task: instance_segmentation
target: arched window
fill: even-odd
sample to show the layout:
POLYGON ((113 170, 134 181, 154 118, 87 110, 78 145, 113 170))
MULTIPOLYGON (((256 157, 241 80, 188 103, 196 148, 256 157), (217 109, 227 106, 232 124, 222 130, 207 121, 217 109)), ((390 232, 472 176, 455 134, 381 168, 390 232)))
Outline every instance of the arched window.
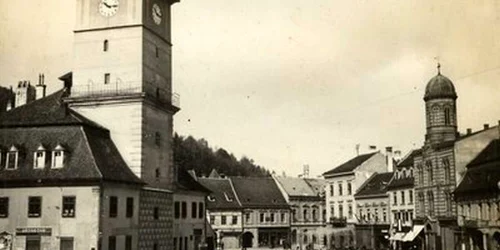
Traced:
POLYGON ((430 216, 434 216, 434 198, 433 193, 434 192, 430 191, 428 193, 429 213, 430 216))
POLYGON ((104 52, 108 51, 109 47, 109 43, 108 40, 104 40, 103 45, 103 50, 104 52))
POLYGON ((450 125, 451 121, 451 116, 450 109, 451 108, 447 107, 444 109, 444 113, 445 125, 450 125))

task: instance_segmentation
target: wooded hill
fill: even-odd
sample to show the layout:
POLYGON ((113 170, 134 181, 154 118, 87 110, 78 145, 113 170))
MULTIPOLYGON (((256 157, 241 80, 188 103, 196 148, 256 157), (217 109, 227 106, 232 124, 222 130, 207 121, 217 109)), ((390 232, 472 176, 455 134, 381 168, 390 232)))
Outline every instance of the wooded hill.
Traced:
POLYGON ((238 160, 234 155, 223 148, 219 148, 215 149, 211 148, 206 140, 202 138, 197 140, 191 136, 185 137, 179 135, 175 132, 173 142, 174 164, 179 167, 186 170, 195 170, 197 176, 208 176, 213 168, 220 174, 223 174, 227 176, 268 176, 270 175, 269 171, 262 167, 255 164, 253 160, 245 156, 238 160))

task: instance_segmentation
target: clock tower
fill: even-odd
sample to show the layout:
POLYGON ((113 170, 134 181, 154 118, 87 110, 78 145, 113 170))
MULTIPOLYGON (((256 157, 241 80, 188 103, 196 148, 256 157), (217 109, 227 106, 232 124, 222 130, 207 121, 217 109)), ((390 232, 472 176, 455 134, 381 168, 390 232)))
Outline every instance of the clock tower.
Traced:
POLYGON ((110 130, 111 137, 126 162, 133 172, 150 186, 161 188, 173 188, 173 160, 172 147, 173 115, 179 110, 178 97, 172 93, 171 19, 170 19, 171 5, 178 1, 172 0, 77 0, 76 26, 74 32, 74 61, 71 94, 67 101, 70 107, 110 130))

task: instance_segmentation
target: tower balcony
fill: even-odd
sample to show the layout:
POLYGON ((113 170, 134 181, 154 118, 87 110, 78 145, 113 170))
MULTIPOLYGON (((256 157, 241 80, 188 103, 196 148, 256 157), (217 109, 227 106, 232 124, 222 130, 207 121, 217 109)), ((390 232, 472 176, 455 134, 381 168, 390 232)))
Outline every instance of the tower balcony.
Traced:
POLYGON ((123 97, 130 97, 143 96, 151 100, 158 102, 163 105, 168 105, 178 110, 180 107, 180 96, 179 94, 162 89, 151 83, 146 82, 145 84, 141 84, 141 82, 126 82, 116 81, 118 82, 105 84, 103 83, 92 83, 81 85, 73 85, 71 88, 71 93, 69 98, 74 100, 87 99, 113 99, 123 97))

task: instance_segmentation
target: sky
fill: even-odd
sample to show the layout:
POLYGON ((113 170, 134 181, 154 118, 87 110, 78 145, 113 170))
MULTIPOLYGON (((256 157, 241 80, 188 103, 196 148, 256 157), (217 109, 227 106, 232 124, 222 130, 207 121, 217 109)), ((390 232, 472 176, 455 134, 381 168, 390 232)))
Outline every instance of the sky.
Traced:
MULTIPOLYGON (((425 125, 423 94, 427 81, 437 73, 436 66, 438 59, 442 66, 442 73, 454 82, 458 95, 458 125, 461 132, 471 127, 474 131, 481 129, 486 122, 495 126, 500 118, 500 15, 500 2, 496 0, 461 1, 457 0, 350 0, 281 1, 275 0, 183 0, 172 7, 173 88, 181 97, 181 111, 174 116, 174 129, 177 133, 206 139, 212 147, 222 147, 240 157, 244 155, 253 159, 256 163, 280 174, 284 171, 290 176, 299 175, 306 164, 310 166, 311 176, 316 176, 356 156, 355 146, 359 143, 362 154, 370 144, 382 149, 390 145, 406 154, 410 149, 420 147, 424 141, 425 125)), ((0 0, 0 86, 10 86, 22 79, 36 82, 38 73, 45 73, 49 93, 57 90, 63 86, 57 78, 72 69, 72 50, 75 0, 0 0)))

